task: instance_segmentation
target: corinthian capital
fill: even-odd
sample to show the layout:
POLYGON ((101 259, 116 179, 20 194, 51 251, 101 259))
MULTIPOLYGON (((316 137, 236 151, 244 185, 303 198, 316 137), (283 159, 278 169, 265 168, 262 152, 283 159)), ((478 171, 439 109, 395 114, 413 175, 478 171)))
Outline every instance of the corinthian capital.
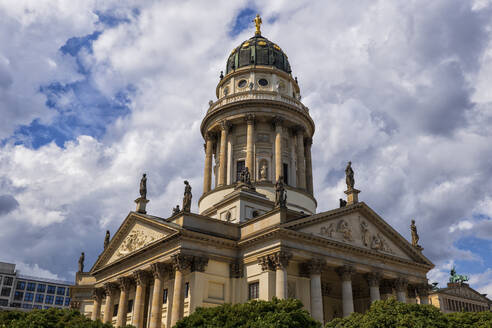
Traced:
POLYGON ((209 258, 204 256, 193 256, 192 262, 191 265, 191 271, 193 272, 197 271, 200 272, 204 272, 205 270, 205 268, 208 264, 209 258))
POLYGON ((134 272, 133 273, 133 277, 137 285, 144 285, 148 283, 150 279, 151 275, 152 274, 148 271, 144 270, 138 270, 134 272))
POLYGON ((112 282, 107 282, 109 283, 105 283, 103 287, 105 291, 106 296, 110 296, 117 290, 118 286, 117 284, 112 282))
POLYGON ((373 272, 366 274, 366 277, 365 277, 370 287, 379 287, 382 276, 379 272, 373 272))
POLYGON ((248 124, 254 124, 255 122, 255 115, 250 113, 245 115, 245 120, 247 123, 248 124))
POLYGON ((128 292, 131 287, 133 282, 131 278, 127 277, 119 277, 118 279, 118 283, 120 290, 128 292))
POLYGON ((401 277, 396 279, 395 278, 394 283, 395 288, 398 292, 402 292, 406 290, 408 285, 408 280, 404 278, 401 277))
POLYGON ((284 251, 280 251, 273 254, 269 255, 269 258, 271 262, 276 269, 284 269, 288 267, 288 264, 291 258, 292 258, 292 254, 284 251))
POLYGON ((93 299, 99 301, 103 298, 105 293, 104 288, 96 288, 93 290, 92 297, 93 299))
POLYGON ((173 268, 178 271, 184 271, 191 268, 193 263, 193 256, 182 254, 176 254, 172 256, 172 260, 173 268))
POLYGON ((223 120, 220 122, 220 126, 221 130, 226 131, 228 131, 232 126, 232 125, 229 121, 225 120, 223 120))
POLYGON ((167 274, 169 274, 170 269, 170 265, 165 263, 160 262, 156 262, 151 264, 151 272, 155 279, 162 279, 167 274))
POLYGON ((349 265, 345 265, 336 269, 336 271, 340 277, 343 281, 351 281, 352 277, 352 276, 355 272, 354 267, 349 265))
POLYGON ((284 120, 284 118, 280 116, 275 116, 274 118, 273 116, 272 123, 275 128, 280 126, 280 128, 283 124, 284 120))

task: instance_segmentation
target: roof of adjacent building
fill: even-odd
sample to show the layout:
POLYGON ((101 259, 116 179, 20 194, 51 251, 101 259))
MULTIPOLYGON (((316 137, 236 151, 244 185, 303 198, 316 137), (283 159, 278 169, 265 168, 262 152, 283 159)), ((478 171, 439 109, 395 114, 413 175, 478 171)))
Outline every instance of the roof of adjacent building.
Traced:
POLYGON ((287 56, 278 45, 272 42, 266 38, 260 35, 256 35, 251 38, 243 42, 237 47, 233 49, 227 61, 226 68, 226 74, 242 67, 253 65, 261 65, 272 66, 291 74, 291 68, 287 56))

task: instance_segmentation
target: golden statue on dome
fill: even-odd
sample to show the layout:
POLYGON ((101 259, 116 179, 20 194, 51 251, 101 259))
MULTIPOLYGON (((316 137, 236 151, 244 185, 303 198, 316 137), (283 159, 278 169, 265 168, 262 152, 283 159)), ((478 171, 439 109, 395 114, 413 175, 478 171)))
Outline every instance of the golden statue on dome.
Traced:
POLYGON ((259 14, 258 13, 253 21, 255 24, 256 28, 255 35, 261 35, 260 26, 262 24, 262 20, 259 14))

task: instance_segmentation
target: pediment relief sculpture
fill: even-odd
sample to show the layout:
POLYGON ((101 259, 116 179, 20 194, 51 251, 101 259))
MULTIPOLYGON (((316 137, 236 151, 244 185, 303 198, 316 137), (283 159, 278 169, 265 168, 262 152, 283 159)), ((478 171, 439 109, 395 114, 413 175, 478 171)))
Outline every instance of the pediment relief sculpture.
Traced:
POLYGON ((351 227, 348 222, 344 220, 340 220, 338 223, 337 227, 337 231, 341 233, 344 241, 353 241, 352 235, 352 231, 351 227))
POLYGON ((388 243, 382 235, 378 232, 372 236, 371 247, 371 249, 380 251, 384 252, 393 253, 392 249, 389 247, 388 243))
POLYGON ((144 247, 157 240, 162 238, 167 235, 167 234, 150 228, 144 225, 139 224, 135 224, 133 227, 120 244, 109 260, 108 263, 114 262, 118 259, 136 251, 144 247))

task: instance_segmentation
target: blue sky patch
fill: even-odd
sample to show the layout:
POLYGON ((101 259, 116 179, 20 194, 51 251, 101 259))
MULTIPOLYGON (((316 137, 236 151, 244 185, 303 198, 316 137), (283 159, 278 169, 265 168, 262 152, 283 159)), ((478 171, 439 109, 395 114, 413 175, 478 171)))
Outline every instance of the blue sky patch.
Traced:
MULTIPOLYGON (((130 23, 130 18, 126 16, 118 15, 116 13, 108 11, 104 12, 98 11, 93 12, 98 16, 98 22, 109 28, 115 27, 123 23, 130 23)), ((131 11, 131 16, 136 17, 138 17, 141 11, 137 8, 133 8, 131 11)))
POLYGON ((235 20, 233 27, 229 34, 233 37, 237 36, 239 34, 244 30, 253 25, 252 21, 256 15, 258 13, 256 9, 247 7, 247 8, 242 9, 236 17, 235 20))
POLYGON ((492 257, 489 255, 492 254, 492 245, 490 241, 478 238, 471 236, 462 238, 455 243, 456 246, 461 249, 470 251, 481 258, 483 262, 464 260, 456 260, 456 266, 458 273, 467 274, 473 274, 480 273, 487 269, 492 267, 492 257))

